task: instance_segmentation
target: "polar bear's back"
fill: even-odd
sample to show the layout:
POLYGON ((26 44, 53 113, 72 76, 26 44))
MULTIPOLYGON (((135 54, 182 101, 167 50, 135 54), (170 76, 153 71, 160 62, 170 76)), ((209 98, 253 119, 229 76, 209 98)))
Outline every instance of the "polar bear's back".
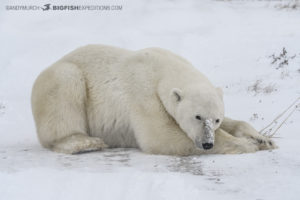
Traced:
POLYGON ((171 53, 171 52, 158 48, 148 48, 136 51, 120 48, 112 46, 97 44, 90 44, 92 45, 88 45, 80 47, 74 50, 68 54, 66 55, 61 59, 58 61, 67 61, 74 62, 77 64, 84 64, 91 63, 92 59, 96 59, 97 61, 101 60, 105 60, 106 62, 111 64, 112 63, 120 61, 121 58, 128 56, 133 55, 136 53, 147 50, 148 51, 155 51, 160 53, 161 54, 171 53))
POLYGON ((129 56, 132 52, 132 51, 120 48, 110 46, 102 45, 88 45, 81 47, 71 52, 62 58, 59 62, 63 61, 64 62, 71 62, 77 65, 82 66, 88 66, 101 63, 105 65, 106 64, 112 64, 116 62, 118 62, 125 56, 129 56))

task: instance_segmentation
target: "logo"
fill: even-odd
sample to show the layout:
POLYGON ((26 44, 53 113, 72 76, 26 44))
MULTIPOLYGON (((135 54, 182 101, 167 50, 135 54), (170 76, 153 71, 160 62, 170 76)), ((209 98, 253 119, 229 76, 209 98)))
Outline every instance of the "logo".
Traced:
POLYGON ((45 4, 44 7, 41 7, 43 11, 51 10, 50 9, 50 5, 52 4, 45 4))
POLYGON ((104 12, 111 11, 122 11, 123 9, 123 5, 77 5, 58 5, 47 3, 42 6, 36 5, 6 5, 6 10, 11 11, 21 11, 25 10, 44 11, 50 11, 48 10, 55 11, 100 11, 104 12))

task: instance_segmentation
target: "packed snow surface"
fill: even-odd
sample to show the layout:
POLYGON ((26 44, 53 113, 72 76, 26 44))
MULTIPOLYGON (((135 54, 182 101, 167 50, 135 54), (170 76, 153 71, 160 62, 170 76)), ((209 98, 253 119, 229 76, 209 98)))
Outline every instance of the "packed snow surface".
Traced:
POLYGON ((151 155, 145 154, 136 149, 114 149, 78 155, 68 155, 55 153, 41 147, 38 142, 31 112, 30 101, 31 88, 36 77, 41 71, 67 53, 80 46, 88 44, 106 44, 134 50, 155 46, 168 49, 186 58, 215 84, 223 89, 226 112, 227 116, 249 122, 259 130, 265 126, 300 96, 300 7, 283 6, 277 1, 199 1, 195 0, 181 1, 128 1, 51 1, 50 4, 67 5, 122 5, 122 10, 90 11, 9 11, 5 9, 7 5, 36 5, 43 6, 40 1, 14 1, 2 0, 0 4, 0 163, 0 200, 69 199, 125 199, 173 199, 204 199, 283 200, 300 200, 300 112, 298 107, 273 138, 280 148, 272 151, 261 151, 253 154, 231 155, 210 155, 183 157, 151 155))

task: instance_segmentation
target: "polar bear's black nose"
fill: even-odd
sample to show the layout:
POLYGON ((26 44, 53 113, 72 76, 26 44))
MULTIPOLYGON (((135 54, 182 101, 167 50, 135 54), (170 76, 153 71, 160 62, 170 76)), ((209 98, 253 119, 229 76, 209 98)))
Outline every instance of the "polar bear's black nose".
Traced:
POLYGON ((205 150, 211 149, 213 147, 213 143, 203 143, 202 145, 205 150))

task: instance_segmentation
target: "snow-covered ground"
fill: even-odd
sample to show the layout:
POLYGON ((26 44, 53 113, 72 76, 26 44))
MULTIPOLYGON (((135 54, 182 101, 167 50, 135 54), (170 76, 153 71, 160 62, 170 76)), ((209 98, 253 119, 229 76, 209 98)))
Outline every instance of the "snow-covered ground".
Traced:
POLYGON ((285 8, 277 1, 199 1, 195 0, 181 1, 149 1, 145 0, 105 1, 48 1, 52 4, 115 5, 122 5, 122 11, 5 11, 5 5, 44 5, 37 1, 14 1, 2 0, 0 4, 0 165, 0 200, 19 199, 90 199, 206 199, 234 199, 253 200, 282 199, 295 200, 300 198, 300 113, 297 109, 278 132, 274 139, 280 148, 272 151, 262 151, 254 154, 232 155, 212 155, 185 157, 177 157, 148 155, 134 149, 115 149, 79 155, 67 155, 54 153, 42 148, 37 141, 30 105, 30 95, 33 81, 41 71, 68 52, 82 45, 93 43, 107 44, 135 50, 147 47, 156 46, 168 49, 185 57, 212 80, 214 84, 222 87, 225 94, 226 116, 251 122, 259 130, 269 123, 293 101, 300 95, 300 9, 285 8), (282 53, 284 58, 271 64, 282 53), (288 63, 279 64, 286 59, 288 63))

